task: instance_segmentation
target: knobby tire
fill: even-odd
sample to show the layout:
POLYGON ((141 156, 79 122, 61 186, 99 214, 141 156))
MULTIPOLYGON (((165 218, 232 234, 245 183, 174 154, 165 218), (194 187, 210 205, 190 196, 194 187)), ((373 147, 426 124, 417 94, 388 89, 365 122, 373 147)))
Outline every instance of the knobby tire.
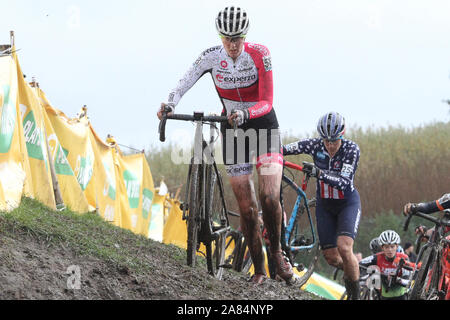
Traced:
POLYGON ((196 264, 197 256, 197 252, 199 244, 199 240, 198 235, 200 231, 201 198, 200 171, 200 165, 196 164, 191 164, 191 170, 189 190, 188 196, 190 200, 186 201, 189 205, 189 214, 187 220, 188 239, 187 240, 187 262, 188 266, 194 267, 196 264))
POLYGON ((307 268, 307 270, 301 277, 296 280, 295 284, 301 287, 307 282, 313 273, 319 257, 320 252, 319 245, 316 245, 315 247, 311 249, 313 253, 313 257, 307 268))
POLYGON ((423 254, 423 259, 420 259, 423 261, 422 265, 414 279, 414 284, 408 296, 409 300, 419 300, 424 298, 423 295, 426 289, 425 287, 428 276, 428 271, 429 271, 434 259, 434 247, 425 248, 425 252, 423 254))
MULTIPOLYGON (((306 251, 310 254, 309 255, 309 263, 303 263, 305 268, 307 270, 301 277, 296 280, 296 285, 299 285, 301 288, 307 282, 313 273, 320 255, 320 251, 319 244, 318 243, 311 249, 306 251)), ((297 214, 297 218, 296 222, 298 227, 301 223, 304 227, 309 226, 309 222, 300 222, 300 219, 308 219, 307 217, 306 208, 303 203, 297 214)), ((302 258, 307 254, 304 254, 305 251, 300 251, 296 254, 292 253, 292 261, 295 261, 298 257, 302 258)), ((309 204, 309 209, 312 215, 315 208, 315 204, 309 204)), ((289 244, 293 240, 294 232, 292 232, 289 238, 289 244)), ((297 229, 294 227, 293 231, 297 229)), ((318 242, 317 238, 315 242, 318 242)))
MULTIPOLYGON (((219 186, 220 178, 217 174, 213 165, 208 165, 206 169, 206 174, 207 180, 206 187, 206 200, 205 223, 209 225, 203 226, 208 229, 213 233, 215 229, 224 227, 222 220, 226 219, 226 213, 223 204, 222 197, 219 186)), ((215 238, 209 240, 211 241, 206 241, 206 257, 208 270, 211 275, 218 279, 221 279, 224 271, 223 265, 225 260, 226 232, 222 232, 215 238)))

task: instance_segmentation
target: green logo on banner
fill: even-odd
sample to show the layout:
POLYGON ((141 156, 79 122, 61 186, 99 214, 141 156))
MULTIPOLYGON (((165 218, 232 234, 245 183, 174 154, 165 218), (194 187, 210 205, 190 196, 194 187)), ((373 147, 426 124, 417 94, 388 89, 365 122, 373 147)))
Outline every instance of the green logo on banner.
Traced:
POLYGON ((50 134, 48 137, 48 145, 51 153, 52 161, 54 157, 54 166, 56 174, 60 175, 64 175, 73 176, 74 174, 72 169, 67 159, 68 151, 62 148, 56 135, 57 134, 50 134))
POLYGON ((142 214, 142 215, 145 220, 147 219, 150 212, 154 193, 150 190, 145 188, 144 187, 143 194, 142 214))
POLYGON ((127 170, 126 170, 123 177, 125 181, 130 208, 134 209, 138 208, 139 204, 140 190, 140 184, 138 179, 131 171, 127 170))
POLYGON ((1 109, 0 130, 0 153, 7 153, 10 149, 12 141, 16 119, 16 105, 15 99, 11 99, 10 92, 10 85, 3 85, 3 104, 1 109))
POLYGON ((56 174, 63 175, 73 176, 74 174, 70 165, 67 159, 68 151, 68 150, 63 149, 58 143, 58 147, 54 165, 56 174))
POLYGON ((86 158, 84 157, 78 156, 76 168, 75 170, 78 182, 83 191, 86 189, 92 177, 93 171, 93 159, 89 154, 86 158))
POLYGON ((28 155, 32 158, 40 160, 44 160, 44 157, 42 147, 42 132, 36 124, 36 122, 33 111, 30 111, 23 121, 24 134, 28 153, 28 155))

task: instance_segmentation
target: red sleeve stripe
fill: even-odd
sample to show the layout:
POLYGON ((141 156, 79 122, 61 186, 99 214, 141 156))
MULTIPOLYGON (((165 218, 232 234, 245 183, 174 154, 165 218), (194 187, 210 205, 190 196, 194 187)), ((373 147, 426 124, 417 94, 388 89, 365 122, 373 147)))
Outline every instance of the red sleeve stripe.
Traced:
POLYGON ((271 112, 272 108, 272 105, 267 101, 261 101, 254 106, 248 109, 249 113, 249 118, 252 119, 261 117, 271 112))
POLYGON ((444 207, 439 203, 439 200, 436 200, 436 202, 437 206, 440 211, 444 211, 444 207))

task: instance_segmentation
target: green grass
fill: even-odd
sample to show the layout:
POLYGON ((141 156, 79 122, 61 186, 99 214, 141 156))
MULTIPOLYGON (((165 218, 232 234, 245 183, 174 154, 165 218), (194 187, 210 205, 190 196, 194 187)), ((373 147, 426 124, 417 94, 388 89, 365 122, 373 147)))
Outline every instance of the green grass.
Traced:
MULTIPOLYGON (((94 256, 120 268, 128 268, 138 273, 151 271, 151 265, 142 258, 142 252, 151 253, 159 244, 142 236, 136 235, 130 231, 114 226, 105 221, 95 213, 77 214, 67 210, 59 212, 51 210, 33 199, 23 198, 20 207, 8 213, 0 213, 0 233, 13 238, 25 235, 31 236, 45 242, 49 246, 60 246, 74 250, 75 254, 82 256, 94 256)), ((173 246, 167 246, 173 255, 180 257, 184 254, 181 249, 173 246)))

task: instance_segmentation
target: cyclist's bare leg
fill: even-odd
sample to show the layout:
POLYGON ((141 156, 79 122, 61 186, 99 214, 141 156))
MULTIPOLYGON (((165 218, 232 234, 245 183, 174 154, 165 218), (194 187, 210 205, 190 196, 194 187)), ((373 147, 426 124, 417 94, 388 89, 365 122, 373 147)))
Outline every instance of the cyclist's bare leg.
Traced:
POLYGON ((323 250, 323 254, 328 264, 343 270, 345 277, 352 281, 357 281, 359 278, 359 265, 356 257, 353 253, 353 247, 354 241, 351 237, 345 236, 338 236, 337 243, 337 247, 323 250))
POLYGON ((281 233, 282 211, 280 200, 280 188, 283 168, 281 163, 264 163, 258 168, 259 188, 259 193, 261 205, 262 204, 264 225, 267 230, 270 243, 270 252, 276 264, 276 269, 277 275, 290 284, 292 283, 294 273, 289 262, 286 261, 281 249, 281 233))
POLYGON ((322 253, 324 257, 328 264, 335 267, 336 268, 343 270, 343 261, 341 257, 337 248, 333 248, 322 250, 322 253))
POLYGON ((277 252, 281 250, 280 239, 281 230, 282 212, 280 201, 280 187, 282 176, 282 165, 275 163, 263 164, 258 170, 259 188, 259 193, 263 214, 264 225, 268 231, 271 253, 277 252))
POLYGON ((240 175, 242 176, 230 177, 230 183, 239 206, 240 214, 240 222, 242 231, 247 241, 247 243, 255 269, 255 274, 265 274, 264 261, 264 257, 262 247, 262 242, 260 222, 258 218, 258 214, 257 203, 252 175, 240 175))
POLYGON ((353 252, 353 247, 354 241, 351 237, 345 236, 338 236, 337 242, 338 248, 337 248, 342 259, 343 263, 343 267, 344 273, 347 279, 351 281, 358 281, 360 276, 359 271, 359 266, 358 261, 356 257, 353 252))

